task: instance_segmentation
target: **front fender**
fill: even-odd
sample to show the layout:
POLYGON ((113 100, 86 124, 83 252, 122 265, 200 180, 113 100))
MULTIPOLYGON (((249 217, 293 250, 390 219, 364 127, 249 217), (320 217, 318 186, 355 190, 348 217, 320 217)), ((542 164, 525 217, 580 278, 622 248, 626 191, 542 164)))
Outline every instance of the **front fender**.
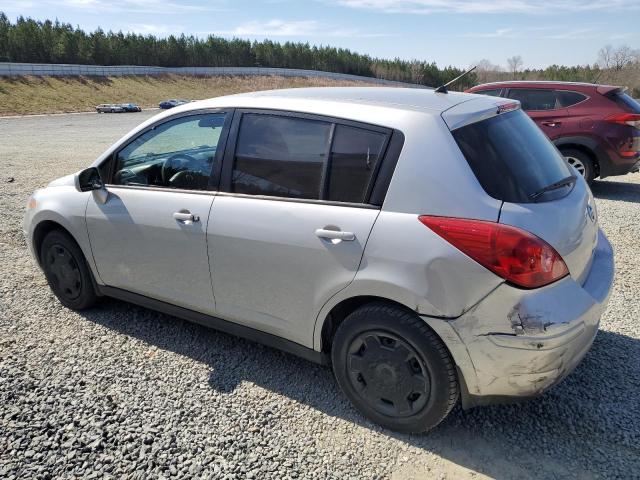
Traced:
POLYGON ((45 222, 54 222, 69 232, 80 247, 97 282, 102 284, 92 254, 85 218, 86 206, 92 192, 78 192, 72 185, 50 187, 36 191, 32 197, 36 203, 35 208, 26 211, 24 225, 24 233, 31 253, 39 264, 38 253, 35 249, 35 234, 39 225, 45 222))

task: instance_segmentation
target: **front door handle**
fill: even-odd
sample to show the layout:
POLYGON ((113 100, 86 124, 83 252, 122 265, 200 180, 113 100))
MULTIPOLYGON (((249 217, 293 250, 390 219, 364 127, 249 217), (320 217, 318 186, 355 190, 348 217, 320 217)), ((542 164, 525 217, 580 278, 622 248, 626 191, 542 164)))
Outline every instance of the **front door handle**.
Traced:
POLYGON ((543 121, 542 124, 543 125, 550 127, 556 127, 561 125, 561 122, 553 121, 543 121))
POLYGON ((323 239, 332 240, 352 241, 355 240, 355 234, 352 232, 341 231, 337 230, 317 229, 315 232, 316 236, 323 239))
POLYGON ((181 211, 173 213, 173 218, 177 221, 184 223, 192 223, 199 222, 200 220, 199 216, 197 215, 192 214, 187 210, 181 210, 181 211))

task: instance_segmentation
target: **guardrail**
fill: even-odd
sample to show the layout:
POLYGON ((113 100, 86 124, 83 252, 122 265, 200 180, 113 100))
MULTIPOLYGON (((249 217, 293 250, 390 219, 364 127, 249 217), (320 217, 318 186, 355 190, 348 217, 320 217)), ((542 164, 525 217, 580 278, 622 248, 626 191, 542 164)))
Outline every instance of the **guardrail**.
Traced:
POLYGON ((0 77, 23 76, 116 76, 139 75, 161 75, 170 74, 200 76, 250 75, 261 76, 310 77, 319 77, 340 80, 364 81, 372 83, 391 85, 400 85, 408 87, 421 88, 426 88, 420 85, 369 77, 347 74, 312 70, 279 68, 251 67, 167 67, 122 65, 118 66, 83 65, 73 64, 52 64, 0 62, 0 77))

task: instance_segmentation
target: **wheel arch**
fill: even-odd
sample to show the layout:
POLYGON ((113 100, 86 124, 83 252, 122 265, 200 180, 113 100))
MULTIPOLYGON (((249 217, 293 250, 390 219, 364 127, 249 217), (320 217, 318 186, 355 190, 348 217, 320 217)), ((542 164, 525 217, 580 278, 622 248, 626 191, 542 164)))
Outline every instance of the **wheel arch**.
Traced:
POLYGON ((47 219, 39 222, 34 228, 31 240, 37 261, 41 266, 41 249, 42 243, 46 235, 52 231, 59 230, 67 234, 79 245, 72 232, 60 223, 56 221, 47 219))
POLYGON ((600 172, 600 163, 598 154, 596 152, 597 148, 597 144, 596 140, 586 137, 566 137, 555 140, 554 143, 558 149, 562 152, 563 150, 572 149, 578 150, 588 156, 591 160, 593 164, 595 177, 599 176, 600 172))
POLYGON ((373 295, 359 295, 353 297, 345 298, 332 307, 322 320, 322 324, 320 330, 320 348, 323 353, 330 352, 333 338, 338 327, 344 320, 347 316, 360 307, 366 304, 376 302, 384 302, 407 311, 415 312, 405 305, 397 301, 382 297, 373 295))

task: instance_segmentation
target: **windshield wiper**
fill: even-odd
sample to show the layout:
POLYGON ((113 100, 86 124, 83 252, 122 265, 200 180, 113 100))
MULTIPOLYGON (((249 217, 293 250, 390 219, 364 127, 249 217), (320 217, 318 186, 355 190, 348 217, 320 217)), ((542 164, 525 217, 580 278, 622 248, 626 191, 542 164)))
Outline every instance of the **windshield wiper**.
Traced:
POLYGON ((539 197, 545 193, 567 186, 572 186, 575 182, 577 178, 574 174, 559 181, 553 183, 529 195, 531 199, 535 200, 539 197))

